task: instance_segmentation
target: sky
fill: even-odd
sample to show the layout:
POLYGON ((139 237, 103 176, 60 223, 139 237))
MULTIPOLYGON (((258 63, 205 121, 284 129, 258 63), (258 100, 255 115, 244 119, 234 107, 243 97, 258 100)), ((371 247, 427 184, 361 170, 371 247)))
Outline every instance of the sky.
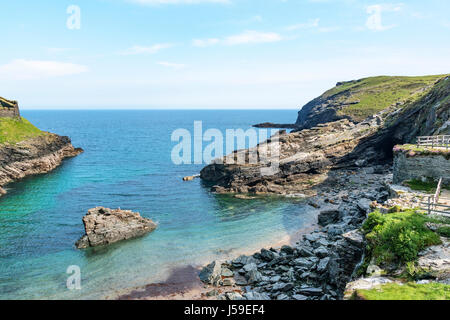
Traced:
POLYGON ((0 97, 18 100, 22 109, 139 109, 146 108, 169 109, 198 109, 209 108, 232 109, 297 109, 341 81, 379 75, 418 75, 450 73, 450 0, 411 0, 400 2, 373 0, 135 0, 35 0, 1 1, 0 32, 3 46, 0 52, 0 97))

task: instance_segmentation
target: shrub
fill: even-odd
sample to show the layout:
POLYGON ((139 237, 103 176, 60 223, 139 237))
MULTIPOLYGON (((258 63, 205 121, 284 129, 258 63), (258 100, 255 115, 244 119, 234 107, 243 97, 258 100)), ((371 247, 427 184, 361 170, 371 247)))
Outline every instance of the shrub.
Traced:
POLYGON ((440 237, 425 226, 425 223, 432 220, 424 215, 413 210, 407 210, 407 211, 389 214, 384 215, 378 211, 371 213, 363 226, 363 231, 365 232, 368 243, 368 251, 372 258, 375 258, 376 263, 381 266, 404 264, 417 261, 418 253, 427 247, 432 245, 441 244, 440 237))
POLYGON ((440 235, 445 237, 450 238, 450 227, 448 226, 442 226, 444 227, 440 227, 437 231, 440 235))

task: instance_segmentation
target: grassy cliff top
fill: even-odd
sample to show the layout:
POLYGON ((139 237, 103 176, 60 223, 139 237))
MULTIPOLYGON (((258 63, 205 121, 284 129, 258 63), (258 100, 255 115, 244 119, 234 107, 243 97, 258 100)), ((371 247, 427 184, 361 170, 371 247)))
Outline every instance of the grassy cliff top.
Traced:
POLYGON ((44 134, 43 132, 34 126, 27 120, 23 118, 0 118, 0 145, 8 143, 10 144, 14 144, 27 139, 39 136, 44 134))
POLYGON ((409 104, 417 100, 428 92, 437 81, 449 76, 450 75, 437 75, 413 77, 389 76, 383 76, 366 78, 358 80, 340 83, 332 89, 324 93, 322 98, 335 100, 337 103, 345 105, 337 114, 349 116, 358 121, 362 121, 369 116, 377 113, 394 105, 400 106, 409 104))

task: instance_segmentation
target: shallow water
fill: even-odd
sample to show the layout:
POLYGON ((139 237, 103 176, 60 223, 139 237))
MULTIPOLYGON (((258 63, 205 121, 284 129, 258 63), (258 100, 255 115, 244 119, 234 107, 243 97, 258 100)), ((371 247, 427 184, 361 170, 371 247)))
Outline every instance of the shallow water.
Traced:
POLYGON ((120 290, 164 280, 173 268, 188 265, 200 265, 212 260, 259 249, 312 224, 315 215, 300 200, 273 198, 242 200, 211 194, 208 187, 198 179, 192 182, 181 182, 182 177, 198 173, 204 165, 173 165, 170 152, 176 143, 171 142, 171 133, 179 127, 192 131, 194 120, 202 120, 204 129, 217 128, 221 130, 237 128, 248 129, 252 124, 269 121, 288 124, 296 119, 296 111, 149 111, 24 111, 23 115, 39 128, 71 137, 74 146, 84 148, 86 153, 67 161, 51 173, 26 179, 8 186, 8 194, 0 199, 0 299, 82 299, 105 298, 120 290), (75 249, 74 244, 84 233, 81 219, 88 209, 100 206, 135 210, 159 223, 159 228, 148 236, 115 244, 105 248, 98 248, 81 251, 75 249), (67 268, 72 265, 80 266, 82 274, 82 290, 71 291, 66 288, 67 268))

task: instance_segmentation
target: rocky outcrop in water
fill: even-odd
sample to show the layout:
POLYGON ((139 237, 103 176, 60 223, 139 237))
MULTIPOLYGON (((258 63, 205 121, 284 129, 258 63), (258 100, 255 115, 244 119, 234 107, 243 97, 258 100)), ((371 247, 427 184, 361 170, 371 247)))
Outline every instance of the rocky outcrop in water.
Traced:
MULTIPOLYGON (((204 168, 201 172, 201 179, 216 185, 213 190, 219 193, 227 192, 261 194, 267 193, 284 194, 304 193, 313 186, 323 182, 327 177, 327 173, 330 169, 339 165, 342 158, 350 154, 363 139, 368 137, 378 130, 383 123, 381 118, 376 116, 356 125, 346 119, 326 124, 310 129, 288 134, 280 134, 277 141, 273 138, 251 150, 242 150, 235 152, 231 160, 241 158, 248 159, 250 154, 259 154, 258 164, 229 164, 230 155, 220 162, 214 163, 204 168), (262 170, 270 167, 272 163, 277 163, 279 169, 274 175, 263 175, 262 170), (278 150, 278 155, 271 154, 270 150, 278 150)), ((368 149, 364 157, 373 160, 380 155, 368 149)), ((357 163, 348 161, 351 166, 360 165, 365 165, 368 161, 357 163)))
POLYGON ((41 136, 20 142, 16 144, 8 144, 0 145, 0 196, 6 192, 2 187, 10 183, 24 178, 28 176, 47 173, 59 166, 64 159, 75 156, 83 152, 83 149, 73 147, 69 138, 49 133, 46 133, 41 136))
POLYGON ((80 249, 91 247, 101 246, 111 244, 120 241, 142 236, 150 232, 154 231, 157 227, 156 223, 149 219, 141 217, 139 213, 120 209, 114 210, 102 207, 98 207, 89 210, 87 214, 83 218, 84 225, 86 234, 76 243, 76 247, 80 249))

